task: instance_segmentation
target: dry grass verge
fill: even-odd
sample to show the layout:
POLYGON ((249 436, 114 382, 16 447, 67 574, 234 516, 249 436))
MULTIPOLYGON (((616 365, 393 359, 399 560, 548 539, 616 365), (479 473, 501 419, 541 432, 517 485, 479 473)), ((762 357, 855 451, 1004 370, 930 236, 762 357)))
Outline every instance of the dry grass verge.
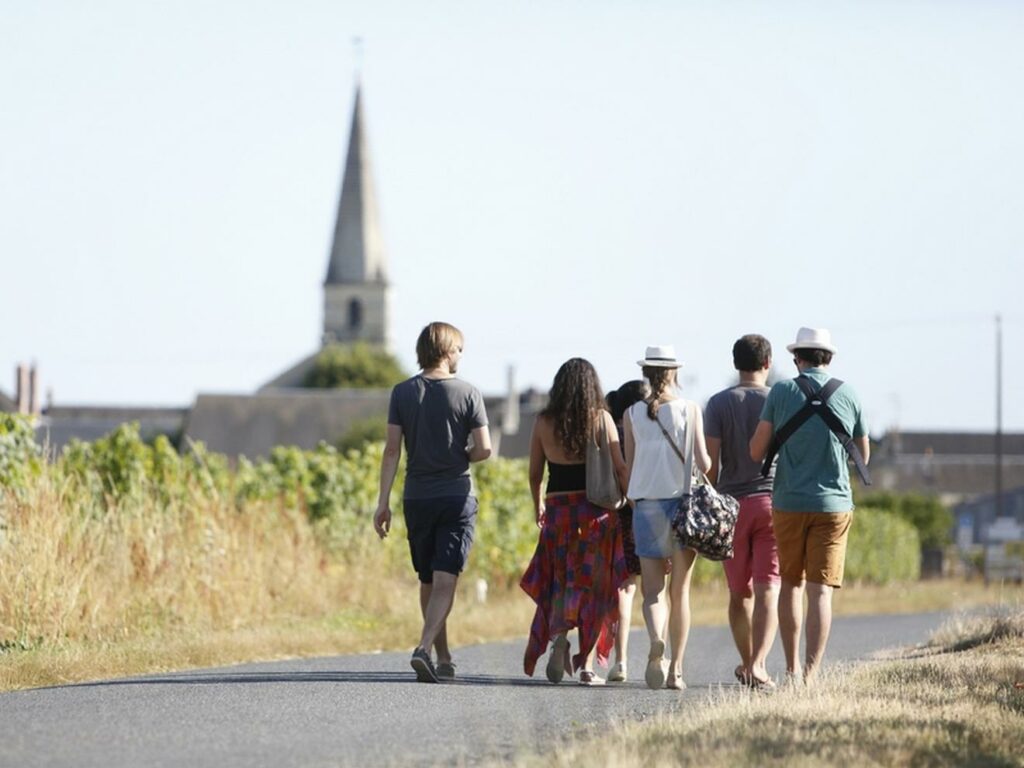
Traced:
POLYGON ((596 740, 591 733, 586 740, 548 754, 520 758, 519 767, 593 765, 623 768, 693 764, 704 766, 819 766, 823 765, 890 766, 1018 766, 1024 764, 1020 741, 1024 728, 1024 607, 1018 607, 951 625, 938 634, 929 648, 917 649, 902 658, 828 670, 814 687, 792 686, 768 696, 742 690, 722 689, 708 706, 687 708, 683 714, 661 716, 641 724, 622 724, 596 740))

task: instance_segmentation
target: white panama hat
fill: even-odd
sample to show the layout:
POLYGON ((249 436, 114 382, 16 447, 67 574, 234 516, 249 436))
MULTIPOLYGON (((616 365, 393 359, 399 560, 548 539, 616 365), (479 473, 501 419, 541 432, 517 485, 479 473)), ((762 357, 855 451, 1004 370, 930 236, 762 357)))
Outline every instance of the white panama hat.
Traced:
POLYGON ((679 368, 684 364, 676 359, 675 351, 673 345, 663 345, 659 346, 647 346, 645 354, 645 359, 637 361, 637 364, 643 367, 679 368))
POLYGON ((798 349, 817 349, 824 350, 833 354, 837 353, 838 349, 832 345, 831 335, 829 330, 821 328, 817 328, 802 327, 798 330, 796 341, 785 348, 790 352, 794 352, 798 349))

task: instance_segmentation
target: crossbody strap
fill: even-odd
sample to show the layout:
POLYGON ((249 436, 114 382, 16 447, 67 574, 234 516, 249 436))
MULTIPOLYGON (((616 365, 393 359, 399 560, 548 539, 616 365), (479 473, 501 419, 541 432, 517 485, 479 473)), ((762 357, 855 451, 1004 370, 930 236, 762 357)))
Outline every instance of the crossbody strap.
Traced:
POLYGON ((656 420, 661 431, 668 443, 684 465, 684 478, 683 495, 687 495, 691 492, 693 476, 693 465, 695 420, 692 412, 694 404, 686 402, 686 411, 687 449, 685 456, 680 450, 661 422, 656 413, 656 420))

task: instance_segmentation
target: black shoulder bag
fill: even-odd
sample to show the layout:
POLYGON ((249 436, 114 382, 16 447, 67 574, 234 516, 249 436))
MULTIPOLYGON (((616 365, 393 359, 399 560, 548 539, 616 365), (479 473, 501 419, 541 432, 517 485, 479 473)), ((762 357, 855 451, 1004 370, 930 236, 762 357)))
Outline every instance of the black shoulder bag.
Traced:
POLYGON ((728 494, 718 493, 705 474, 701 473, 702 482, 693 483, 693 467, 694 435, 696 427, 695 407, 687 403, 687 453, 683 455, 659 419, 658 424, 665 438, 684 465, 684 492, 678 499, 671 526, 677 540, 683 548, 692 548, 707 559, 718 561, 729 559, 733 556, 734 533, 739 509, 739 502, 728 494))

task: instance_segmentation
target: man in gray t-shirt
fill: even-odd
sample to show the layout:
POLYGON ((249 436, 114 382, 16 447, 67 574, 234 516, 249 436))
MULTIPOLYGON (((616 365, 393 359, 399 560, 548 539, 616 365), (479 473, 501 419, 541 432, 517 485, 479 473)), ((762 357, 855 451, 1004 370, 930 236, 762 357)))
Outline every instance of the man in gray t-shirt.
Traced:
POLYGON ((407 455, 404 500, 470 495, 472 490, 467 445, 472 431, 488 425, 483 399, 480 392, 469 383, 453 378, 433 378, 421 373, 395 386, 390 399, 388 424, 401 426, 407 455))
POLYGON ((733 495, 740 504, 734 539, 734 557, 723 563, 730 594, 728 615, 733 636, 742 662, 734 671, 738 680, 753 687, 774 687, 764 663, 776 635, 780 576, 777 546, 772 527, 771 499, 773 474, 763 478, 760 465, 750 457, 749 442, 755 431, 769 390, 766 383, 771 364, 771 345, 762 335, 750 334, 737 340, 733 348, 733 362, 741 377, 738 384, 714 395, 707 404, 704 421, 706 443, 713 462, 709 477, 719 491, 733 495))
POLYGON ((420 682, 436 682, 456 676, 447 640, 446 622, 453 603, 457 579, 465 565, 473 539, 477 503, 472 491, 469 463, 489 458, 491 449, 487 417, 480 391, 455 377, 464 345, 462 333, 449 324, 434 322, 424 328, 417 342, 417 356, 422 372, 394 387, 390 401, 386 441, 382 462, 378 507, 373 519, 376 532, 383 540, 391 530, 390 495, 399 464, 403 442, 408 455, 403 505, 412 562, 420 581, 420 599, 424 620, 420 641, 410 661, 420 682), (430 651, 437 651, 436 666, 430 651))

